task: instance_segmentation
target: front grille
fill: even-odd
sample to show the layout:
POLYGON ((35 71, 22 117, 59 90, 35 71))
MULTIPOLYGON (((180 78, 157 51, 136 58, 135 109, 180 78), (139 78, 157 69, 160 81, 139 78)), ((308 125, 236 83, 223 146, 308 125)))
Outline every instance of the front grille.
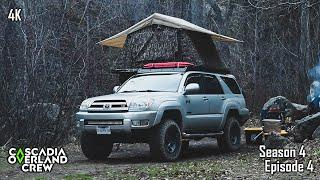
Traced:
POLYGON ((128 112, 128 108, 127 104, 125 100, 95 100, 88 109, 88 112, 91 113, 111 113, 124 112, 128 112))
POLYGON ((96 100, 93 102, 127 102, 124 100, 96 100))
POLYGON ((90 111, 87 112, 90 113, 121 113, 128 112, 128 110, 124 110, 120 111, 121 110, 115 111, 94 111, 90 110, 90 111))
POLYGON ((123 120, 117 119, 119 120, 85 120, 84 123, 86 125, 123 125, 123 120))

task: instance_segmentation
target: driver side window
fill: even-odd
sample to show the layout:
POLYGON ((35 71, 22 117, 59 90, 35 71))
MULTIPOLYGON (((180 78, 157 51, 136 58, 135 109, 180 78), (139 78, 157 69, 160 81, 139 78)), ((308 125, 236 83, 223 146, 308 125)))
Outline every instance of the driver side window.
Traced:
POLYGON ((185 87, 189 84, 194 83, 195 83, 199 84, 200 88, 200 90, 196 92, 191 93, 194 94, 201 94, 202 89, 201 86, 201 76, 199 75, 192 75, 187 78, 184 88, 185 87))

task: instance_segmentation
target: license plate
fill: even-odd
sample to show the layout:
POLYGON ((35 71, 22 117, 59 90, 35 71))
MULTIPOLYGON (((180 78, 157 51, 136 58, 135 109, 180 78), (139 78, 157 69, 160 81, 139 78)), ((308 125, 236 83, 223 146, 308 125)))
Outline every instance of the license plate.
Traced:
POLYGON ((110 126, 105 126, 107 127, 96 127, 96 130, 97 134, 111 134, 110 126))

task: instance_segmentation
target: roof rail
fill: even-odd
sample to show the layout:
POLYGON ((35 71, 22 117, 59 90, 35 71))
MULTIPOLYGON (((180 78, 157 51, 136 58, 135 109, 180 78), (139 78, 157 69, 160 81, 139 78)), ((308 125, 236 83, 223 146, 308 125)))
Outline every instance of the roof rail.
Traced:
POLYGON ((186 66, 185 68, 162 68, 152 69, 142 68, 138 69, 137 73, 139 74, 146 73, 162 72, 186 72, 187 70, 186 66))
POLYGON ((130 69, 112 69, 111 72, 116 74, 127 73, 137 73, 138 72, 138 68, 130 68, 132 69, 128 68, 130 69))
POLYGON ((112 71, 113 73, 120 74, 138 74, 147 73, 164 72, 179 72, 196 71, 200 71, 212 73, 224 74, 225 75, 230 74, 230 71, 227 69, 210 69, 203 66, 187 66, 189 67, 177 68, 157 68, 153 69, 145 68, 141 68, 123 69, 116 69, 112 71))

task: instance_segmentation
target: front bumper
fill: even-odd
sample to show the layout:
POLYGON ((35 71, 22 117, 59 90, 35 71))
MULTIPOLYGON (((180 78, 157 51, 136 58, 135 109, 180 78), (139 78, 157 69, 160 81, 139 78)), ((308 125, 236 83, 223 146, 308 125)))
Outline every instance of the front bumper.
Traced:
POLYGON ((153 125, 156 118, 157 112, 158 111, 151 111, 135 112, 113 113, 93 113, 83 112, 81 111, 75 114, 78 121, 78 127, 79 127, 81 131, 96 133, 96 128, 99 126, 106 126, 106 125, 87 125, 85 123, 86 120, 98 120, 96 121, 103 120, 123 120, 123 124, 121 125, 107 125, 108 126, 110 126, 111 133, 131 133, 132 128, 133 129, 148 129, 153 125), (131 122, 135 120, 147 120, 149 121, 148 125, 144 126, 133 126, 131 122))

